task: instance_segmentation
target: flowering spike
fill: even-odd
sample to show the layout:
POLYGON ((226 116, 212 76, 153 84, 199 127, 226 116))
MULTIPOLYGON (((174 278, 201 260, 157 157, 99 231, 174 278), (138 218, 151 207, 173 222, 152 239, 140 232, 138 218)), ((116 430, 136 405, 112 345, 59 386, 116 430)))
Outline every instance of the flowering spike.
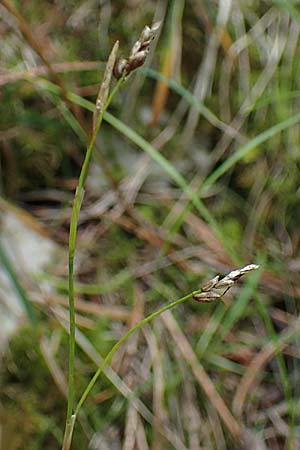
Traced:
POLYGON ((156 36, 161 24, 160 22, 156 22, 150 27, 146 25, 143 30, 138 40, 134 44, 131 50, 130 55, 128 59, 118 59, 115 64, 113 72, 115 77, 118 79, 125 75, 127 76, 138 67, 143 65, 149 52, 151 42, 156 36))
POLYGON ((259 268, 259 266, 255 264, 251 264, 239 269, 235 270, 230 272, 230 273, 223 277, 217 276, 213 278, 204 284, 201 289, 202 292, 194 295, 193 297, 196 301, 201 302, 208 302, 213 301, 217 299, 221 299, 221 298, 238 280, 241 277, 245 274, 251 271, 259 268), (225 291, 221 294, 215 291, 222 288, 225 288, 225 291))

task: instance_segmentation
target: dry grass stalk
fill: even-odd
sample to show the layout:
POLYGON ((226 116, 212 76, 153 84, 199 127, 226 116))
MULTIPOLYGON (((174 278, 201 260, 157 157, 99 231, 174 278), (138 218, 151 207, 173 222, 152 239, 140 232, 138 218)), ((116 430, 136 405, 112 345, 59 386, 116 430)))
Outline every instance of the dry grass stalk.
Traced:
POLYGON ((279 351, 282 351, 289 343, 299 330, 300 324, 300 317, 296 317, 291 324, 278 335, 276 342, 271 341, 267 342, 260 352, 255 355, 240 381, 233 400, 233 410, 238 415, 242 415, 245 405, 246 399, 250 392, 254 390, 257 384, 263 375, 263 371, 267 363, 273 359, 279 351))
POLYGON ((215 385, 203 367, 200 363, 187 338, 182 331, 170 311, 166 311, 161 317, 177 346, 183 358, 189 365, 195 378, 203 390, 207 397, 218 413, 221 419, 227 428, 234 440, 242 443, 244 436, 244 429, 237 419, 228 408, 223 399, 216 389, 215 385))

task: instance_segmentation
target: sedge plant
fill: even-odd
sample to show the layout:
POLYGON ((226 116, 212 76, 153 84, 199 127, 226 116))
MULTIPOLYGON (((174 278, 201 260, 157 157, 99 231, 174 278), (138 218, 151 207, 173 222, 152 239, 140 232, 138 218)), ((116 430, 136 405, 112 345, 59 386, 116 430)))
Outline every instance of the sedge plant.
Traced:
POLYGON ((225 292, 244 274, 259 267, 253 264, 238 270, 234 270, 222 278, 218 276, 209 281, 198 290, 190 293, 164 306, 143 319, 128 331, 110 350, 88 384, 76 405, 74 399, 75 357, 75 306, 74 283, 74 261, 76 248, 78 221, 84 194, 84 190, 94 145, 103 120, 104 115, 114 97, 119 90, 123 83, 133 70, 142 65, 145 61, 151 41, 154 39, 161 24, 157 23, 150 27, 146 26, 131 50, 129 58, 125 59, 117 59, 118 41, 114 46, 109 57, 101 86, 97 98, 93 121, 92 133, 87 148, 74 197, 70 224, 69 241, 69 324, 69 368, 67 413, 64 437, 62 450, 70 450, 72 438, 75 423, 81 408, 103 370, 123 343, 136 331, 159 315, 190 299, 200 302, 209 302, 221 299, 225 292), (110 93, 110 87, 112 75, 118 80, 110 93))
POLYGON ((89 391, 87 393, 82 401, 80 401, 74 413, 74 389, 75 367, 75 308, 74 285, 74 264, 77 236, 78 221, 84 194, 85 183, 87 177, 94 145, 103 120, 104 114, 116 94, 125 80, 131 72, 144 63, 149 50, 150 43, 155 37, 160 25, 158 22, 151 27, 146 26, 132 48, 129 58, 116 59, 119 45, 118 41, 115 43, 108 60, 102 83, 100 87, 93 119, 92 133, 87 147, 77 186, 74 197, 70 224, 69 241, 69 271, 68 275, 69 283, 68 289, 69 295, 69 320, 70 324, 69 345, 69 364, 68 395, 67 414, 63 446, 63 450, 69 450, 71 443, 74 426, 79 409, 89 391), (113 90, 109 94, 112 75, 118 80, 113 90))

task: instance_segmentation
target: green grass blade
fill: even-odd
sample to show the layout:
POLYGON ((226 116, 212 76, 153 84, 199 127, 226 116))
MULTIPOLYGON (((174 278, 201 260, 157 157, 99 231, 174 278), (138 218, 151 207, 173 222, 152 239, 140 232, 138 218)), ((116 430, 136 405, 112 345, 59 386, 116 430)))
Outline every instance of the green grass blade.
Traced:
POLYGON ((225 317, 222 322, 222 325, 219 331, 218 339, 223 340, 232 329, 237 322, 243 315, 251 298, 252 298, 256 291, 260 278, 261 274, 261 270, 258 270, 254 273, 249 275, 242 290, 240 292, 236 299, 233 301, 225 317))
MULTIPOLYGON (((202 194, 210 187, 223 175, 231 168, 255 148, 274 136, 300 122, 300 113, 298 113, 269 128, 252 139, 244 145, 237 149, 228 159, 209 175, 202 185, 200 191, 202 194)), ((106 113, 104 119, 125 135, 135 142, 138 135, 134 131, 124 124, 116 119, 113 115, 106 113)), ((94 111, 94 104, 71 92, 68 92, 68 98, 73 102, 92 112, 94 111)), ((178 93, 182 93, 179 95, 185 95, 193 105, 202 109, 203 105, 195 99, 191 93, 173 81, 166 78, 171 87, 178 86, 178 93)), ((54 84, 41 78, 38 83, 44 88, 57 95, 60 95, 60 89, 54 84)), ((143 141, 148 144, 147 153, 150 146, 153 148, 149 143, 139 136, 140 138, 138 145, 143 141)), ((154 152, 162 159, 166 161, 154 148, 154 152)), ((199 196, 193 192, 193 194, 199 201, 199 196)), ((168 162, 167 160, 168 166, 174 167, 168 162)), ((186 184, 185 180, 181 177, 182 181, 186 184)), ((142 148, 146 151, 146 147, 142 148)), ((152 151, 153 159, 154 155, 152 151)), ((157 74, 154 70, 153 72, 157 74)))
POLYGON ((185 193, 201 216, 209 223, 220 240, 225 244, 222 232, 214 218, 195 192, 191 188, 187 183, 184 178, 169 161, 148 142, 136 132, 108 112, 105 112, 104 118, 107 122, 133 142, 152 158, 156 163, 160 165, 163 169, 170 177, 182 190, 185 193))
POLYGON ((196 346, 196 350, 198 358, 202 358, 208 349, 213 338, 215 334, 219 328, 222 321, 226 312, 226 308, 223 303, 220 303, 215 310, 211 316, 209 321, 204 330, 196 346))
POLYGON ((201 188, 201 194, 208 190, 215 182, 231 168, 255 148, 263 143, 272 137, 278 134, 288 128, 300 122, 300 113, 298 113, 285 120, 273 126, 261 133, 239 148, 220 165, 217 169, 212 172, 204 182, 201 188))
POLYGON ((17 293, 21 303, 29 318, 33 324, 37 324, 37 317, 34 309, 25 290, 22 285, 19 281, 17 274, 14 269, 10 260, 3 246, 0 241, 0 261, 3 266, 13 285, 17 293))
POLYGON ((201 102, 187 89, 180 84, 175 81, 152 69, 148 68, 144 68, 140 70, 147 76, 156 80, 160 80, 165 82, 172 90, 186 100, 187 103, 196 108, 198 112, 202 114, 205 119, 214 126, 224 131, 229 131, 235 132, 228 125, 223 122, 201 102))

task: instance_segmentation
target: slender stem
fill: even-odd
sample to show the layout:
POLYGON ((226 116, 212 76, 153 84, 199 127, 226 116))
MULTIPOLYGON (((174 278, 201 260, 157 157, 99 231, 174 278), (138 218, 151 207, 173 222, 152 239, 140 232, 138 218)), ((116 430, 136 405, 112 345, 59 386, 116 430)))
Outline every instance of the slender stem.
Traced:
POLYGON ((77 416, 83 404, 98 378, 103 371, 105 367, 110 361, 113 356, 119 348, 133 333, 139 329, 144 325, 148 323, 161 314, 166 311, 188 300, 198 293, 201 293, 201 290, 197 290, 185 296, 166 305, 143 319, 138 323, 130 329, 127 332, 112 348, 104 359, 87 386, 80 399, 76 407, 75 411, 75 415, 77 416))
POLYGON ((74 385, 75 363, 75 309, 74 286, 74 261, 76 246, 78 220, 84 195, 84 187, 87 176, 92 153, 96 138, 103 120, 104 114, 111 102, 114 96, 120 87, 124 80, 122 76, 115 86, 107 100, 99 116, 95 126, 89 143, 86 152, 74 198, 71 218, 69 240, 69 315, 70 325, 69 348, 69 369, 68 392, 68 397, 67 416, 64 440, 63 446, 63 450, 67 450, 70 448, 73 429, 76 418, 73 414, 74 398, 74 385))
POLYGON ((148 323, 161 314, 166 311, 171 309, 180 304, 183 303, 193 297, 193 296, 202 292, 201 290, 197 290, 192 292, 185 296, 166 305, 143 319, 130 329, 125 334, 112 348, 103 360, 101 364, 90 381, 83 393, 75 409, 75 412, 67 419, 64 440, 63 446, 62 450, 69 450, 71 443, 73 431, 76 420, 81 408, 90 392, 101 374, 106 366, 110 361, 116 352, 119 348, 134 332, 138 330, 144 325, 148 323))
POLYGON ((70 449, 73 432, 74 427, 76 419, 76 415, 74 414, 72 414, 70 418, 67 422, 66 424, 65 431, 63 446, 62 450, 68 450, 70 449))

